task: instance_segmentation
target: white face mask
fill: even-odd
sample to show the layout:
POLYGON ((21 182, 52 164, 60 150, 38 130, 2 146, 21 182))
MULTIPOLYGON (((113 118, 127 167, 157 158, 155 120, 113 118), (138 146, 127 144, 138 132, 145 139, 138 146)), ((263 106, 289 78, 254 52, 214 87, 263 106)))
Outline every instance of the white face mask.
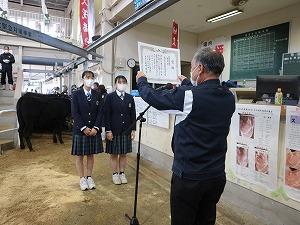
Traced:
POLYGON ((10 51, 8 50, 4 50, 4 53, 8 53, 10 51))
POLYGON ((91 87, 93 85, 94 81, 93 79, 86 79, 84 80, 86 87, 91 87))
MULTIPOLYGON (((190 80, 193 86, 197 86, 197 82, 195 79, 195 82, 192 77, 193 73, 194 72, 197 67, 198 69, 199 64, 198 66, 194 68, 194 70, 190 72, 190 80)), ((199 77, 197 75, 197 78, 196 79, 199 77)))
POLYGON ((192 79, 192 75, 190 79, 192 85, 195 86, 197 86, 197 82, 192 79))
POLYGON ((117 84, 117 90, 121 92, 124 92, 126 90, 127 86, 127 84, 117 84))

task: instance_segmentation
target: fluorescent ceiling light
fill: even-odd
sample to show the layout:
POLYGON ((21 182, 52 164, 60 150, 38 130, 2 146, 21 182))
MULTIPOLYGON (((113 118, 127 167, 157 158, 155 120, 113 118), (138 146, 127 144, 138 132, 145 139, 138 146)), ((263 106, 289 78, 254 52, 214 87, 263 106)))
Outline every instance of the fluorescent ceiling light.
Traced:
POLYGON ((222 14, 220 15, 215 16, 206 20, 206 21, 211 23, 215 22, 231 17, 239 14, 243 12, 242 10, 236 9, 222 14))

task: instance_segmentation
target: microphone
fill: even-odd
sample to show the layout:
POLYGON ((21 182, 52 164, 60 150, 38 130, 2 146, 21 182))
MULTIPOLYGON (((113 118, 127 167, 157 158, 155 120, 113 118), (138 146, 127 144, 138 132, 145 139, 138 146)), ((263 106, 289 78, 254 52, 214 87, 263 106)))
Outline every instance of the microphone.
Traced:
POLYGON ((164 85, 157 88, 155 89, 158 90, 168 90, 173 89, 173 85, 170 83, 168 83, 164 85))

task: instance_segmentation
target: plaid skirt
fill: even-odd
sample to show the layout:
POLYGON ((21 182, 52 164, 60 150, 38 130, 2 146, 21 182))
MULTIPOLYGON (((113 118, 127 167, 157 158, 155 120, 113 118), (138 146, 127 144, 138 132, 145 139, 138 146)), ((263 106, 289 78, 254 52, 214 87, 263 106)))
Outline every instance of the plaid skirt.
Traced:
POLYGON ((109 154, 126 154, 132 152, 132 146, 131 135, 120 135, 118 136, 113 136, 113 140, 111 141, 110 141, 106 139, 106 148, 105 152, 109 154))
POLYGON ((80 156, 85 155, 95 154, 102 153, 103 151, 103 146, 102 141, 101 134, 97 134, 96 136, 77 135, 73 135, 72 145, 72 149, 71 154, 74 155, 80 156))

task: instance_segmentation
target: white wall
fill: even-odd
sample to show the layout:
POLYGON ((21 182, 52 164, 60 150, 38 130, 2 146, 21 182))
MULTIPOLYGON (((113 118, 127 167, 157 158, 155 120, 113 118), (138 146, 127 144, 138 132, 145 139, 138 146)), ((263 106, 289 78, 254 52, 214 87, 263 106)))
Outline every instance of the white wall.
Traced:
MULTIPOLYGON (((127 59, 129 58, 133 58, 138 62, 138 42, 142 42, 155 45, 166 47, 171 47, 172 24, 170 21, 170 28, 143 23, 137 26, 121 35, 116 39, 118 40, 117 55, 119 57, 123 57, 127 59)), ((190 61, 197 49, 197 35, 193 33, 181 31, 180 33, 179 42, 180 47, 181 61, 190 61)))
POLYGON ((94 0, 94 6, 95 22, 96 27, 98 23, 99 24, 101 19, 99 11, 100 13, 102 6, 102 1, 100 0, 94 0))

